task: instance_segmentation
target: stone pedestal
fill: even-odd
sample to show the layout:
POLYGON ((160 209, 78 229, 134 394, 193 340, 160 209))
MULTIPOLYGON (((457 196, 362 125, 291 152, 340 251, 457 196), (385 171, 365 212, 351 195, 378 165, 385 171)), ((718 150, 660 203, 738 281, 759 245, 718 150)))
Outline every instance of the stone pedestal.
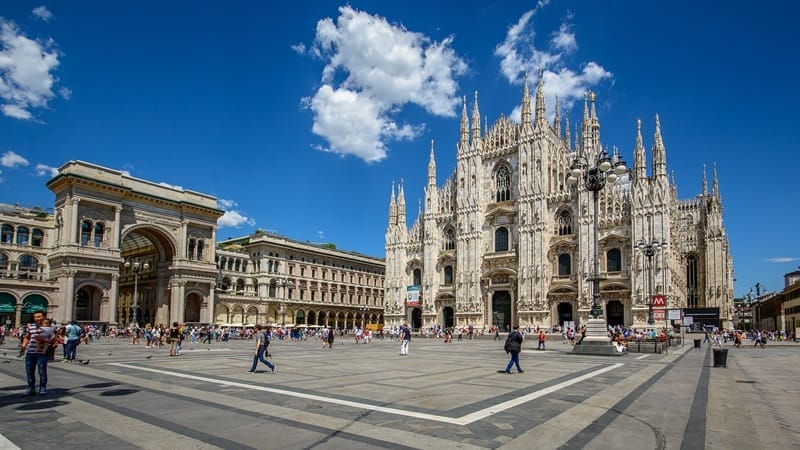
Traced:
POLYGON ((614 356, 620 356, 624 354, 617 351, 608 335, 605 320, 601 319, 590 319, 587 323, 585 336, 578 345, 577 343, 573 348, 573 353, 580 354, 614 356))

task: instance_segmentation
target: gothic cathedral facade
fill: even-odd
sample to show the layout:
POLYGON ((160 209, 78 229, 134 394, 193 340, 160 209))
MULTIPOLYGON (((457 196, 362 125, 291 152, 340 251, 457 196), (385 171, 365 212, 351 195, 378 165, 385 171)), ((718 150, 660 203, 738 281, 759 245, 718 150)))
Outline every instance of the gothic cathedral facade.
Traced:
MULTIPOLYGON (((432 142, 422 209, 413 224, 408 227, 404 186, 392 187, 385 245, 386 259, 385 325, 409 322, 414 328, 443 327, 525 327, 582 326, 590 317, 594 256, 594 231, 597 226, 597 260, 602 314, 609 325, 646 326, 651 305, 656 304, 655 317, 663 327, 669 309, 702 308, 718 311, 721 326, 731 325, 733 309, 733 264, 722 216, 723 210, 715 166, 710 193, 704 168, 702 192, 693 199, 679 200, 675 181, 668 176, 665 148, 657 115, 648 168, 640 121, 637 126, 632 167, 613 183, 607 183, 598 194, 596 217, 592 196, 582 183, 572 187, 566 181, 575 158, 596 159, 603 153, 594 96, 584 98, 581 132, 572 139, 568 116, 563 127, 557 104, 552 124, 547 120, 541 73, 533 103, 526 80, 522 96, 520 124, 502 116, 482 133, 476 92, 471 119, 464 99, 455 171, 441 186, 437 185, 434 150, 432 142), (641 249, 641 243, 658 243, 648 258, 641 249)), ((615 148, 612 157, 619 159, 615 148)))

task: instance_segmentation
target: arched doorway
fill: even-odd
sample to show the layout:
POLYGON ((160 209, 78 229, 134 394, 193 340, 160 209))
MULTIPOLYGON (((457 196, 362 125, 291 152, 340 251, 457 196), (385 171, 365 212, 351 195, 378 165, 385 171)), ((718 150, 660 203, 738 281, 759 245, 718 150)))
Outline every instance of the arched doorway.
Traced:
POLYGON ((225 324, 229 323, 229 308, 225 305, 218 305, 216 309, 215 320, 215 324, 225 324))
POLYGON ((612 301, 608 301, 606 306, 607 320, 608 325, 613 326, 620 325, 624 325, 624 306, 620 301, 614 300, 612 301))
POLYGON ((492 301, 492 325, 497 326, 500 330, 505 331, 510 329, 512 317, 511 316, 511 297, 509 291, 498 291, 493 294, 492 301))
POLYGON ((445 329, 454 327, 454 313, 453 308, 448 306, 448 307, 443 308, 442 312, 443 320, 443 325, 445 329))
POLYGON ((188 296, 186 303, 184 317, 184 321, 187 323, 200 323, 200 314, 202 299, 199 294, 193 293, 188 296))
POLYGON ((420 308, 414 308, 411 313, 411 328, 416 331, 422 327, 422 312, 420 308))
POLYGON ((318 325, 325 326, 328 324, 327 314, 324 312, 320 312, 318 316, 318 325))
POLYGON ((308 313, 306 325, 315 325, 316 323, 316 316, 315 312, 311 311, 308 313))
POLYGON ((298 310, 295 317, 294 324, 298 325, 305 324, 306 322, 306 316, 304 311, 300 310, 298 310))
POLYGON ((558 325, 563 327, 565 322, 573 322, 573 311, 572 304, 565 302, 560 302, 557 307, 558 321, 558 325))
POLYGON ((77 291, 75 301, 75 311, 74 316, 76 321, 100 321, 100 306, 102 294, 102 291, 92 286, 84 286, 77 291))
POLYGON ((0 293, 0 325, 4 324, 9 323, 13 325, 15 321, 16 305, 16 299, 12 294, 8 293, 0 293))
POLYGON ((122 238, 120 246, 120 255, 123 261, 120 267, 120 274, 116 315, 116 320, 125 327, 133 322, 135 309, 136 321, 140 324, 168 324, 170 316, 169 306, 170 304, 169 291, 159 288, 159 278, 168 270, 175 255, 175 247, 168 234, 150 225, 132 227, 122 238))

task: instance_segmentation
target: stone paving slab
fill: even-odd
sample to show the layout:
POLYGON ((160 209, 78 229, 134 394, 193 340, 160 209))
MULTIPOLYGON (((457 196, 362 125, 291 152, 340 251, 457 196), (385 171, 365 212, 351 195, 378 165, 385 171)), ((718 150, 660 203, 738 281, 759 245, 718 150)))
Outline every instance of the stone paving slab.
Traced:
POLYGON ((84 448, 470 448, 779 448, 797 448, 800 427, 795 384, 800 368, 800 347, 795 344, 770 345, 765 349, 729 349, 729 368, 711 368, 711 351, 705 346, 699 350, 684 346, 664 355, 628 355, 618 359, 572 354, 568 345, 549 342, 547 351, 534 351, 528 343, 520 358, 525 374, 498 374, 507 361, 501 342, 484 339, 447 344, 435 339, 414 339, 409 357, 398 356, 399 343, 376 341, 368 345, 337 342, 333 350, 323 350, 317 341, 273 343, 270 348, 279 371, 274 375, 263 365, 259 374, 245 373, 252 360, 252 342, 237 341, 207 345, 186 343, 183 356, 170 359, 167 349, 147 349, 108 339, 79 348, 79 359, 88 359, 90 364, 51 363, 49 396, 23 399, 24 377, 21 359, 6 355, 0 366, 0 434, 11 443, 0 440, 0 448, 62 448, 69 445, 84 448))

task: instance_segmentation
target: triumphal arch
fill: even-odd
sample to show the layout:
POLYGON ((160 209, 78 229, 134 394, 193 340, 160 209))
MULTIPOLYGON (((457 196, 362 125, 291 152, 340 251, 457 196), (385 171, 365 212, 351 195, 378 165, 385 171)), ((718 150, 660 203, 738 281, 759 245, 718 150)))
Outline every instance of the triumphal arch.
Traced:
POLYGON ((168 324, 172 322, 213 323, 214 291, 217 278, 215 259, 216 223, 224 212, 218 209, 216 197, 136 178, 127 173, 80 161, 70 161, 61 167, 58 174, 46 184, 55 195, 55 221, 53 250, 48 256, 51 278, 57 283, 60 297, 52 309, 52 316, 59 321, 75 320, 103 322, 124 327, 133 323, 168 324))

